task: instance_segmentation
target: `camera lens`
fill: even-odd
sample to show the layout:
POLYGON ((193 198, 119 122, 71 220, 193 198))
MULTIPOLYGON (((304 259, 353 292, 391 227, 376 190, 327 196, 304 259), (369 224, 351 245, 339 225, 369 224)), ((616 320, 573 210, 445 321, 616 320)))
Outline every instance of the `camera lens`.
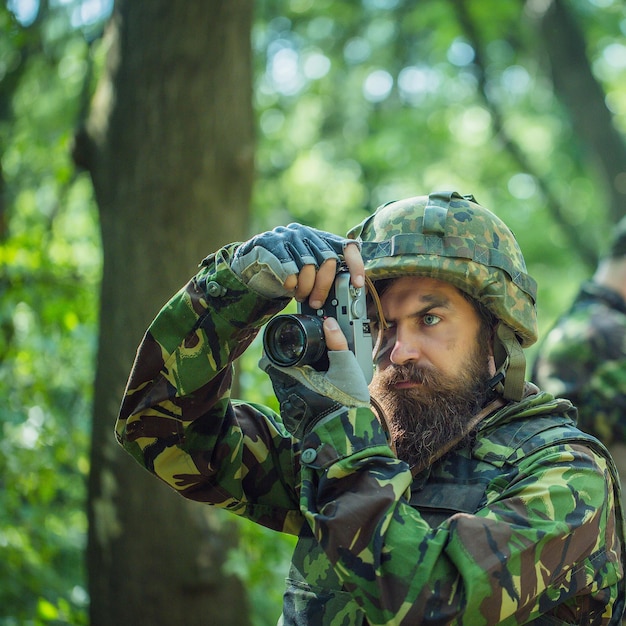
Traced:
POLYGON ((269 359, 277 365, 288 367, 298 365, 314 365, 325 353, 325 344, 321 320, 312 316, 298 315, 279 315, 268 322, 263 338, 264 348, 269 359))
POLYGON ((300 359, 306 348, 306 337, 303 329, 299 324, 292 320, 281 320, 275 327, 271 344, 273 352, 277 361, 287 364, 295 363, 300 359))

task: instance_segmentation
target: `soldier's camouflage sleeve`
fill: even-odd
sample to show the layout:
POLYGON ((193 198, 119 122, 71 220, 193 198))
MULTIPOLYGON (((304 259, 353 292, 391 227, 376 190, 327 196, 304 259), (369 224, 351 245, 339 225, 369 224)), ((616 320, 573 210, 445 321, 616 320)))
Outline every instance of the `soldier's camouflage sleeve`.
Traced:
MULTIPOLYGON (((345 588, 353 594, 372 625, 463 624, 470 626, 525 623, 569 600, 582 612, 569 615, 573 622, 585 614, 589 624, 611 624, 613 606, 622 574, 620 537, 622 520, 615 517, 614 481, 605 459, 582 444, 554 445, 519 460, 514 480, 491 481, 487 490, 488 503, 474 515, 458 513, 432 529, 404 497, 411 478, 404 464, 384 453, 380 431, 367 410, 354 409, 340 418, 323 423, 303 440, 301 508, 345 588)), ((571 623, 555 620, 549 624, 571 623)))
POLYGON ((185 497, 225 508, 277 530, 296 533, 302 522, 296 493, 292 449, 293 441, 269 409, 230 402, 232 363, 248 346, 266 321, 287 304, 287 300, 269 300, 249 290, 231 270, 229 260, 236 247, 234 243, 205 260, 199 273, 168 302, 149 327, 139 348, 127 386, 116 426, 117 439, 137 461, 185 497))

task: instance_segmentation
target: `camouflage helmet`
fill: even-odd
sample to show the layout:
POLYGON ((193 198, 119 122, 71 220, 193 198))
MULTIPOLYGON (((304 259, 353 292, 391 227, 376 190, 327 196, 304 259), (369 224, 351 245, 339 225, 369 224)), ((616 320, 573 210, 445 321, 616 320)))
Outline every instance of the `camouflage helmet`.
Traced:
POLYGON ((493 344, 496 373, 489 385, 507 400, 519 400, 524 396, 525 360, 522 348, 532 345, 537 340, 536 306, 536 283, 526 272, 525 261, 513 233, 497 216, 478 204, 472 196, 463 196, 455 192, 435 192, 428 195, 387 203, 349 232, 348 237, 361 241, 367 276, 373 281, 410 275, 429 277, 450 283, 482 304, 498 319, 493 344))
POLYGON ((512 328, 523 348, 532 345, 537 339, 536 304, 536 282, 527 274, 524 258, 514 235, 501 219, 477 203, 472 196, 462 196, 456 192, 435 192, 427 196, 419 196, 384 204, 347 234, 349 238, 360 240, 367 274, 372 281, 410 275, 430 277, 451 283, 483 304, 500 320, 512 328))

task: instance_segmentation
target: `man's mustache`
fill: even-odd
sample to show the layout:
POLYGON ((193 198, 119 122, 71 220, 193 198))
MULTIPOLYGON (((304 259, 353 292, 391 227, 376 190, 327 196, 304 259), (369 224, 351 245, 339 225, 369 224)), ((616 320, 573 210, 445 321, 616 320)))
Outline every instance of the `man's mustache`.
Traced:
POLYGON ((391 387, 404 382, 411 382, 426 385, 433 384, 436 379, 436 374, 432 369, 423 367, 413 363, 401 365, 392 364, 379 374, 381 380, 386 386, 391 387))

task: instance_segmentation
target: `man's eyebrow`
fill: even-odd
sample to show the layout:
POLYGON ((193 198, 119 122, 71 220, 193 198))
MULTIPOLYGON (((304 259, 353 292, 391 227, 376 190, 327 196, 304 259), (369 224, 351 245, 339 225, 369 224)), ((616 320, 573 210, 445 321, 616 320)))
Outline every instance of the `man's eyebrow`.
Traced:
POLYGON ((436 307, 449 308, 451 304, 451 302, 449 298, 443 295, 435 294, 424 294, 426 295, 420 296, 420 300, 426 304, 423 310, 428 310, 436 307))
MULTIPOLYGON (((413 318, 420 317, 426 314, 431 310, 435 308, 440 308, 449 309, 451 306, 451 299, 444 295, 434 294, 427 294, 420 296, 419 300, 424 303, 424 305, 409 315, 407 316, 413 318)), ((376 311, 374 306, 370 312, 370 307, 368 307, 368 314, 373 318, 376 311)), ((386 315, 389 322, 394 320, 386 315)))
MULTIPOLYGON (((418 299, 425 304, 424 305, 409 315, 409 317, 420 317, 427 314, 432 309, 440 308, 444 309, 448 309, 453 305, 447 296, 436 294, 424 294, 418 299)), ((376 316, 376 308, 373 302, 369 302, 367 309, 368 316, 375 320, 376 316)), ((391 317, 386 316, 388 321, 392 321, 391 317)))
POLYGON ((419 299, 424 302, 424 306, 416 310, 407 317, 412 318, 419 318, 429 313, 433 309, 441 308, 446 309, 450 309, 450 301, 448 298, 435 296, 424 296, 419 299))

